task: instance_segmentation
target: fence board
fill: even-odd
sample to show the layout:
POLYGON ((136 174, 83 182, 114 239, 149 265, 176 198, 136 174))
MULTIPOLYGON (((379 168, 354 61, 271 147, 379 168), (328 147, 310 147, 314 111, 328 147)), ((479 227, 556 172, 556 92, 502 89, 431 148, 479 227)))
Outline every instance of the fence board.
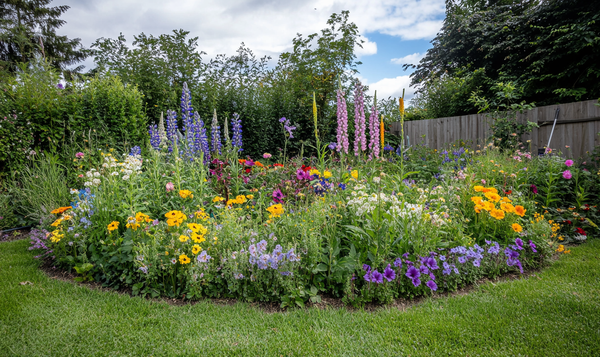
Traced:
MULTIPOLYGON (((556 109, 560 106, 559 122, 555 128, 550 147, 561 151, 569 157, 577 158, 585 156, 587 152, 591 152, 595 146, 600 146, 600 108, 595 100, 538 107, 517 116, 519 122, 531 121, 536 123, 547 122, 551 123, 533 129, 531 133, 525 134, 521 138, 526 147, 530 147, 532 153, 536 153, 547 146, 551 131, 556 109), (575 122, 578 120, 590 120, 586 122, 575 122), (570 146, 569 151, 564 146, 570 146)), ((490 121, 486 114, 474 114, 470 115, 417 121, 409 121, 404 123, 405 140, 408 135, 411 145, 422 145, 439 150, 448 145, 460 140, 470 143, 476 148, 478 144, 483 147, 491 134, 490 121)), ((400 136, 401 128, 400 123, 393 123, 391 129, 392 133, 400 136)))

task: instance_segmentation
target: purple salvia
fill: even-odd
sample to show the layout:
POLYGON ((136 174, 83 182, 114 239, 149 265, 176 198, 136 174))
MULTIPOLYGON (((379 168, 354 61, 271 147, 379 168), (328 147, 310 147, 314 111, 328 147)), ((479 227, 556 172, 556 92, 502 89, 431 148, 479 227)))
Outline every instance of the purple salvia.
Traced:
POLYGON ((344 97, 344 93, 341 89, 337 91, 337 117, 338 121, 337 136, 337 150, 338 152, 342 151, 346 154, 348 154, 349 145, 348 140, 348 116, 346 102, 344 97))
POLYGON ((355 138, 354 147, 355 155, 358 156, 360 152, 365 151, 367 146, 366 133, 366 127, 364 109, 364 100, 361 83, 357 82, 356 88, 354 96, 355 116, 355 138))

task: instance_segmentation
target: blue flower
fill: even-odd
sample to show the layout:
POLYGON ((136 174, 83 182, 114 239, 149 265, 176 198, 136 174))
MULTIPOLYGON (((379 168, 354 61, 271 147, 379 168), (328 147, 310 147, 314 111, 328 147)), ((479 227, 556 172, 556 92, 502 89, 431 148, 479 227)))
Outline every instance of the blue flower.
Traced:
POLYGON ((393 269, 392 270, 390 264, 387 264, 389 265, 385 268, 383 276, 388 282, 390 282, 395 279, 395 273, 393 269))

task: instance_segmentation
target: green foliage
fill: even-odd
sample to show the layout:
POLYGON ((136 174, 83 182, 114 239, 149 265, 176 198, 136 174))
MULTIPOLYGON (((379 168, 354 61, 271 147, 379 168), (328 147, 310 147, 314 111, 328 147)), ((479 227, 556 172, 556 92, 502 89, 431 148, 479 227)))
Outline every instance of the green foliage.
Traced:
POLYGON ((59 85, 60 75, 45 62, 31 63, 29 69, 21 65, 21 72, 0 85, 1 120, 0 129, 0 143, 7 143, 0 147, 0 175, 8 173, 18 173, 28 159, 42 152, 54 152, 60 154, 60 161, 66 170, 72 168, 72 162, 77 151, 92 147, 115 147, 125 150, 137 144, 143 146, 147 136, 146 118, 143 110, 142 95, 135 86, 125 86, 118 77, 106 76, 95 76, 83 82, 76 81, 68 82, 63 90, 59 85))
POLYGON ((442 29, 433 41, 433 45, 412 75, 412 84, 431 84, 444 75, 455 77, 463 68, 484 69, 487 76, 494 82, 517 81, 524 84, 523 100, 544 105, 597 98, 600 93, 599 77, 600 39, 600 3, 576 0, 522 1, 508 0, 491 2, 483 1, 447 1, 447 15, 442 29))
MULTIPOLYGON (((0 8, 0 67, 14 73, 19 71, 20 65, 26 65, 36 57, 47 59, 53 68, 63 70, 68 66, 83 60, 88 56, 89 51, 81 48, 80 38, 70 39, 55 33, 66 22, 59 17, 70 8, 66 5, 51 7, 47 6, 52 0, 10 0, 3 2, 0 8)), ((66 73, 73 73, 83 68, 79 67, 74 70, 67 70, 66 73)))
POLYGON ((489 100, 484 97, 480 97, 477 92, 473 92, 469 101, 479 108, 479 112, 487 112, 492 121, 490 126, 492 133, 492 139, 495 145, 503 149, 516 149, 520 144, 522 135, 531 131, 534 127, 538 127, 536 123, 528 121, 524 123, 517 121, 517 115, 533 108, 533 104, 526 104, 525 101, 517 102, 522 95, 523 89, 517 87, 512 83, 496 83, 492 89, 496 92, 495 98, 489 100))

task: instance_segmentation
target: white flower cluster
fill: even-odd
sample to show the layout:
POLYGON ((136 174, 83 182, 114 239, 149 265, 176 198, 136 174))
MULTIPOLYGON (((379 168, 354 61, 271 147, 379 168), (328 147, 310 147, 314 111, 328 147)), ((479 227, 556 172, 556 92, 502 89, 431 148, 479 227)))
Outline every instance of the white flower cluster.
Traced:
POLYGON ((141 173, 142 163, 141 156, 137 155, 128 155, 123 163, 118 164, 122 166, 121 171, 124 175, 122 177, 123 180, 128 180, 133 173, 141 173))
POLYGON ((100 176, 101 178, 101 173, 92 168, 90 171, 86 172, 86 176, 88 180, 83 185, 87 187, 92 186, 97 186, 101 183, 100 176))

